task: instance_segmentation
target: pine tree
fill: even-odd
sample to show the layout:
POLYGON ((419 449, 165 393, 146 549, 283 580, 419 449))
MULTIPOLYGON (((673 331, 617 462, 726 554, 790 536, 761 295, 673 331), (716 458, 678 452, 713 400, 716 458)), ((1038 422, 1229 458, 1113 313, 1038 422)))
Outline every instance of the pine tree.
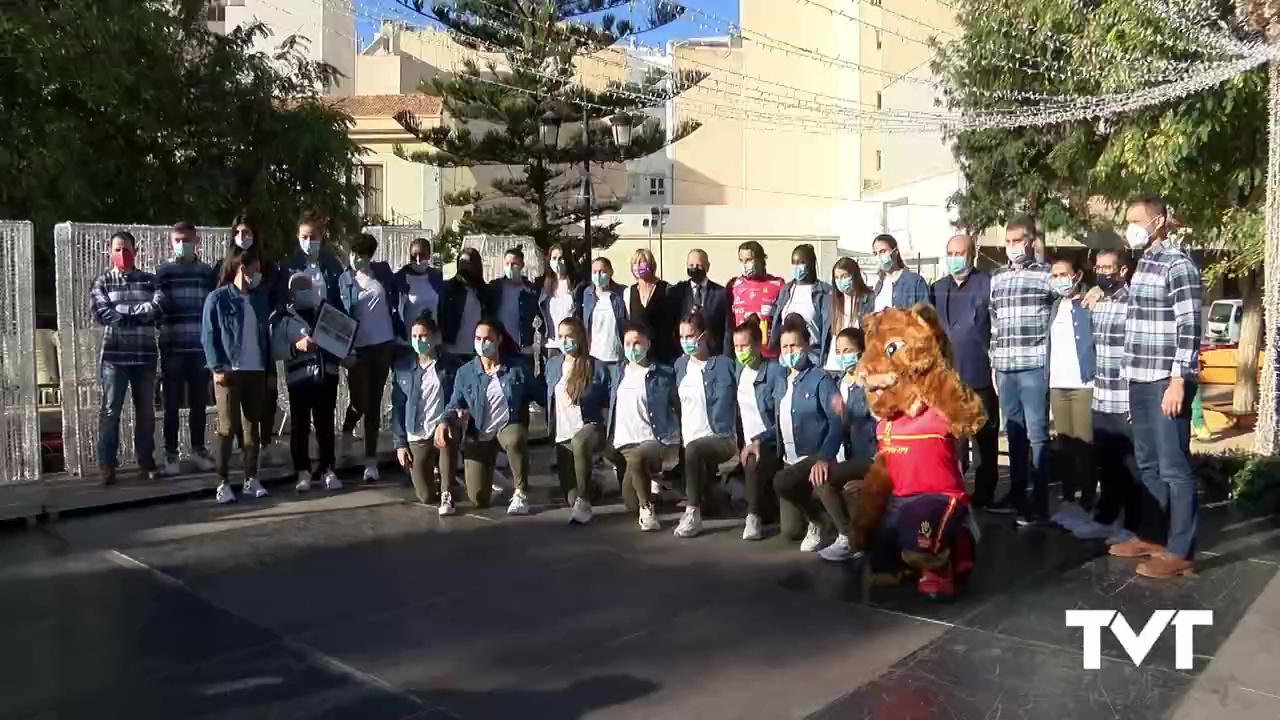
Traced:
POLYGON ((555 242, 564 242, 579 263, 589 256, 591 248, 606 247, 616 239, 616 224, 590 223, 590 244, 584 243, 579 225, 606 212, 619 210, 621 202, 594 193, 584 202, 583 163, 593 168, 647 156, 695 131, 699 124, 689 120, 668 131, 643 110, 659 106, 704 79, 705 73, 652 71, 639 83, 595 82, 577 72, 581 62, 626 38, 674 22, 686 11, 683 6, 663 0, 654 3, 642 23, 618 18, 609 11, 631 6, 633 0, 399 0, 403 5, 443 25, 456 43, 494 58, 482 63, 467 58, 458 72, 431 79, 421 91, 441 98, 446 119, 442 127, 420 127, 412 116, 397 118, 406 130, 435 149, 407 154, 408 159, 439 167, 506 166, 511 172, 488 186, 449 194, 443 199, 448 206, 469 207, 458 225, 461 233, 530 235, 544 251, 555 242), (542 144, 544 125, 565 124, 555 148, 542 144), (632 127, 630 144, 622 148, 613 140, 612 123, 632 127), (581 128, 584 117, 588 120, 586 143, 581 128))

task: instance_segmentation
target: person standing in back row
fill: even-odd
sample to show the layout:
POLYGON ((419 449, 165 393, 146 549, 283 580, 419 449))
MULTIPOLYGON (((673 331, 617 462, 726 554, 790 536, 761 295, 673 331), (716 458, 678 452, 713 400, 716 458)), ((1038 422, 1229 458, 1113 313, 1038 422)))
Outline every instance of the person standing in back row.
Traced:
POLYGON ((729 304, 730 324, 736 328, 751 317, 760 327, 761 335, 766 341, 761 349, 762 357, 768 359, 777 359, 778 353, 771 343, 774 312, 779 296, 785 283, 784 279, 766 272, 767 256, 759 241, 746 241, 739 246, 738 255, 740 266, 740 275, 730 280, 726 288, 729 304))
POLYGON ((706 252, 695 248, 688 253, 686 264, 688 279, 673 285, 670 295, 670 304, 675 317, 683 318, 696 309, 701 312, 706 324, 708 351, 711 355, 732 355, 732 328, 728 323, 729 309, 726 288, 709 279, 710 261, 706 252))
POLYGON ((919 274, 906 268, 902 260, 896 238, 889 234, 880 234, 873 240, 872 250, 877 262, 878 278, 874 292, 874 312, 890 308, 908 309, 915 304, 929 302, 929 286, 919 274))

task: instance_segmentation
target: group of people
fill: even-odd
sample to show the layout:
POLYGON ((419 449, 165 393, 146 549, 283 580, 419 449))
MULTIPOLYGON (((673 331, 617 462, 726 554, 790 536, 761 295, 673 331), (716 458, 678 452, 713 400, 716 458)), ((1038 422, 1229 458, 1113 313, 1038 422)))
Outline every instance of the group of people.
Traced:
POLYGON ((776 516, 784 535, 831 561, 853 553, 843 485, 876 454, 876 427, 858 370, 865 319, 881 310, 931 303, 946 330, 959 377, 982 398, 988 422, 973 438, 961 438, 963 464, 974 467, 973 508, 1016 515, 1020 526, 1048 521, 1050 480, 1060 482, 1065 511, 1088 516, 1071 527, 1081 537, 1108 538, 1112 555, 1144 558, 1137 572, 1163 578, 1190 570, 1196 536, 1196 486, 1189 462, 1190 415, 1198 367, 1201 279, 1192 259, 1168 243, 1168 208, 1157 198, 1144 198, 1128 207, 1127 248, 1102 249, 1094 256, 1092 289, 1084 284, 1085 268, 1068 257, 1046 264, 1034 221, 1018 218, 1006 226, 1008 266, 993 274, 976 268, 974 239, 959 234, 948 241, 944 275, 931 284, 905 266, 893 235, 878 235, 872 243, 876 282, 869 286, 856 259, 842 256, 822 279, 813 245, 794 247, 788 279, 768 273, 764 248, 754 241, 739 246, 739 273, 724 287, 709 279, 709 255, 698 249, 687 254, 687 279, 672 284, 660 279, 650 250, 634 251, 630 285, 619 283, 610 259, 597 256, 583 274, 567 247, 552 246, 543 277, 529 280, 521 248, 507 251, 499 278, 485 279, 479 252, 464 248, 449 281, 430 262, 430 242, 415 239, 402 269, 372 261, 378 243, 366 234, 351 240, 346 265, 322 247, 322 222, 308 215, 298 224, 298 252, 272 270, 263 266, 250 225, 237 221, 232 244, 216 271, 196 257, 194 228, 184 223, 173 228, 174 259, 152 276, 135 268, 133 238, 122 232, 112 237, 112 266, 93 286, 94 314, 107 329, 102 355, 103 406, 99 458, 107 482, 115 478, 118 415, 126 383, 133 383, 139 418, 135 448, 142 469, 153 473, 147 405, 158 350, 165 380, 165 470, 177 466, 177 409, 184 389, 191 412, 192 460, 217 471, 219 502, 235 500, 227 465, 234 438, 241 438, 245 494, 266 495, 255 476, 278 361, 283 363, 291 408, 291 448, 300 491, 317 478, 333 489, 334 409, 339 368, 345 367, 353 401, 342 427, 348 433, 363 421, 366 480, 377 480, 376 450, 383 388, 392 382, 392 442, 421 502, 448 516, 457 510, 452 486, 460 457, 466 497, 478 508, 490 505, 496 459, 505 453, 515 482, 507 512, 528 513, 529 404, 545 406, 558 477, 575 524, 589 523, 598 494, 592 471, 602 460, 617 467, 625 503, 645 532, 660 529, 653 480, 668 466, 682 479, 685 508, 674 534, 695 537, 717 500, 713 481, 722 472, 742 472, 748 511, 743 539, 758 540, 776 516), (327 302, 358 321, 351 352, 342 358, 313 340, 319 309, 327 302), (215 460, 202 448, 206 373, 212 373, 219 445, 215 460), (1000 418, 1008 436, 1011 484, 1007 496, 995 498, 1000 418), (308 445, 313 425, 319 451, 312 461, 308 445))

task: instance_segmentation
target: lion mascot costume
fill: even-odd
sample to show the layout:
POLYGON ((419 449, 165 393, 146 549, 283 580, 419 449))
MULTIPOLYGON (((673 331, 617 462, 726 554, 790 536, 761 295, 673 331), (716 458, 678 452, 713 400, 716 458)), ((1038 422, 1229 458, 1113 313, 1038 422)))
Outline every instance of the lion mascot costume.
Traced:
POLYGON ((931 597, 950 597, 972 569, 979 532, 972 516, 957 453, 957 438, 973 435, 986 422, 981 400, 961 381, 952 366, 950 343, 933 307, 921 304, 909 309, 887 309, 866 318, 865 349, 856 368, 865 388, 869 410, 878 420, 876 428, 877 451, 872 466, 862 480, 846 485, 856 546, 870 553, 870 567, 880 583, 915 576, 920 592, 931 597))

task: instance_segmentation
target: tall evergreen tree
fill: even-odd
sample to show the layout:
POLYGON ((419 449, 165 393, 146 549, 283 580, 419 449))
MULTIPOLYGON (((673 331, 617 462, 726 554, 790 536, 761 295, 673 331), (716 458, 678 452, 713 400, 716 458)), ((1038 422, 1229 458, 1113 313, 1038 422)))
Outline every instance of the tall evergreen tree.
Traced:
POLYGON ((406 154, 409 159, 438 167, 506 167, 510 172, 482 187, 447 194, 446 205, 467 208, 458 226, 461 233, 531 235, 542 249, 563 241, 579 262, 590 256, 590 248, 608 247, 616 238, 616 223, 591 223, 590 219, 618 209, 622 203, 597 191, 584 203, 584 168, 612 165, 651 154, 697 130, 695 120, 668 129, 643 110, 659 106, 702 80, 706 73, 650 71, 640 83, 610 81, 602 84, 580 72, 584 61, 626 38, 676 21, 686 9, 666 0, 654 3, 642 22, 620 19, 609 11, 632 6, 631 0, 399 0, 403 5, 445 26, 455 43, 488 56, 484 63, 468 58, 458 72, 424 82, 422 92, 441 98, 446 119, 442 127, 420 127, 413 116, 398 117, 404 128, 434 149, 406 154), (544 124, 561 122, 567 126, 554 148, 542 143, 544 124), (631 142, 623 148, 613 141, 612 122, 631 126, 631 142), (585 243, 579 225, 590 223, 590 243, 585 243), (588 120, 585 142, 581 132, 584 118, 588 120))

